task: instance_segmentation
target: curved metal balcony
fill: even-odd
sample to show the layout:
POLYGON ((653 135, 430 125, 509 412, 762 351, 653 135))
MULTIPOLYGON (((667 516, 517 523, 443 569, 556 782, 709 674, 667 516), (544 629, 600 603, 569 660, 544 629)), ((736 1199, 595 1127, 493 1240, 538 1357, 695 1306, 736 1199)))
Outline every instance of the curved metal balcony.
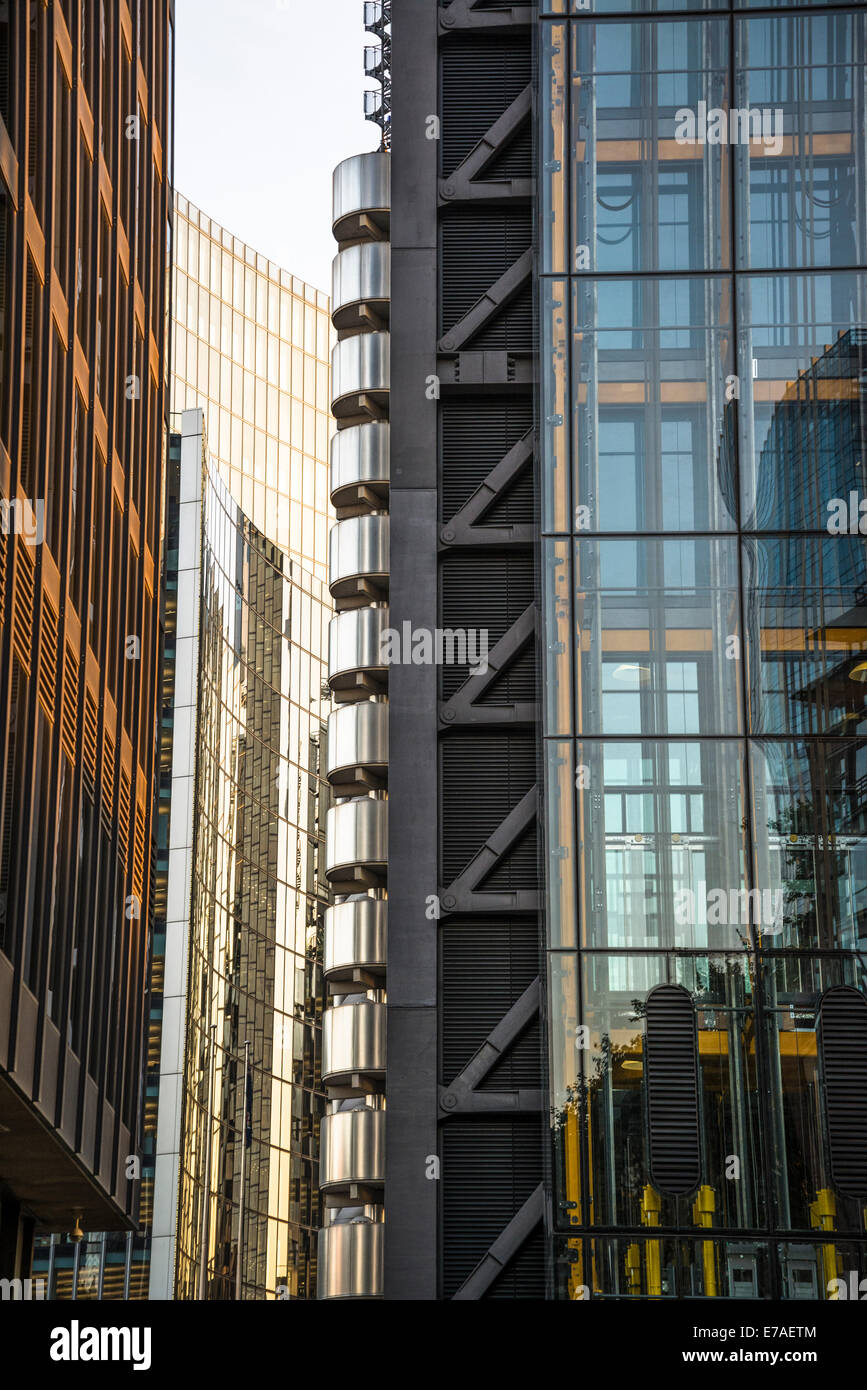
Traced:
POLYGON ((333 236, 338 243, 367 239, 377 240, 388 236, 390 224, 390 157, 386 152, 378 151, 348 157, 336 167, 333 174, 333 236))
POLYGON ((389 548, 389 515, 378 513, 339 520, 333 525, 329 538, 329 588, 338 611, 360 607, 370 603, 385 600, 388 594, 389 548))
POLYGON ((376 1194, 351 1190, 380 1186, 384 1183, 385 1139, 385 1111, 351 1101, 357 1108, 343 1110, 323 1116, 320 1133, 320 1187, 326 1191, 337 1188, 349 1189, 353 1199, 376 1200, 376 1194))
POLYGON ((347 1224, 335 1224, 321 1228, 318 1235, 318 1299, 366 1299, 381 1298, 383 1294, 383 1265, 384 1227, 381 1222, 360 1221, 347 1224))
POLYGON ((328 679, 335 701, 342 702, 367 699, 370 694, 383 694, 387 688, 388 666, 383 657, 382 644, 383 634, 389 626, 389 609, 364 607, 341 613, 332 619, 329 625, 329 648, 328 679))
POLYGON ((326 854, 325 873, 335 893, 345 893, 384 886, 387 860, 387 801, 368 797, 359 797, 329 808, 326 819, 326 854))
POLYGON ((363 795, 368 792, 384 789, 387 778, 388 750, 388 706, 383 703, 372 703, 368 701, 344 706, 330 713, 327 729, 327 755, 326 776, 338 796, 363 795))
POLYGON ((337 904, 326 909, 324 916, 324 975, 331 985, 343 985, 346 989, 352 982, 366 984, 365 975, 372 981, 385 973, 387 933, 387 902, 383 899, 377 899, 365 896, 337 904))
POLYGON ((385 1077, 386 1004, 355 995, 346 1002, 325 1010, 322 1017, 322 1081, 328 1088, 347 1095, 363 1093, 363 1082, 385 1077))
POLYGON ((388 332, 370 332, 343 339, 334 346, 332 353, 332 413, 337 420, 344 419, 361 422, 367 419, 381 419, 387 414, 389 398, 390 362, 390 336, 388 332))
POLYGON ((386 241, 357 244, 341 250, 334 259, 332 267, 332 289, 331 312, 332 321, 338 332, 369 332, 387 327, 390 313, 390 244, 386 241))
POLYGON ((331 499, 339 518, 386 508, 389 495, 389 441, 390 427, 387 421, 350 426, 335 433, 332 438, 330 452, 330 477, 331 499))

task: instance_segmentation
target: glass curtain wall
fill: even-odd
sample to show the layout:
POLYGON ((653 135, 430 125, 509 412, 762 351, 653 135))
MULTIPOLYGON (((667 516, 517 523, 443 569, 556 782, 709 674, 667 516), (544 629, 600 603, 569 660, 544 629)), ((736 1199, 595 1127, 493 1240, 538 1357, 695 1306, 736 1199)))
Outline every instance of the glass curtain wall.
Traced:
POLYGON ((867 281, 866 12, 823 4, 767 7, 595 0, 593 14, 543 0, 540 28, 540 254, 542 499, 551 1118, 555 1186, 554 1293, 559 1298, 836 1298, 850 1273, 867 1274, 867 1186, 845 1169, 834 1117, 832 1059, 821 1029, 835 999, 865 1009, 867 914, 867 281), (695 1021, 697 1182, 668 1186, 655 1180, 647 1002, 662 985, 686 991, 695 1021))
POLYGON ((316 1231, 320 1223, 317 1159, 319 1122, 326 1102, 320 1085, 321 923, 328 900, 322 872, 327 786, 321 776, 328 697, 323 697, 325 634, 329 611, 322 583, 288 559, 242 512, 210 459, 203 482, 197 757, 184 1112, 182 1132, 176 1297, 232 1300, 236 1290, 242 1148, 245 1172, 240 1296, 245 1299, 315 1297, 316 1231), (244 1051, 250 1042, 250 1085, 244 1088, 244 1051))

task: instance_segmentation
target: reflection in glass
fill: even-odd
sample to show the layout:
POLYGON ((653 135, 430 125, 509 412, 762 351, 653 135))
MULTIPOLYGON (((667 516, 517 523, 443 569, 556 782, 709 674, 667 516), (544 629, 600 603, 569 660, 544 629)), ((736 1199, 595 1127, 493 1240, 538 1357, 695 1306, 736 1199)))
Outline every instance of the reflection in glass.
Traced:
POLYGON ((867 945, 867 744, 862 740, 813 741, 806 743, 753 742, 752 747, 753 827, 756 885, 780 900, 782 911, 773 931, 762 932, 765 948, 858 950, 867 945))
POLYGON ((863 731, 867 714, 867 548, 862 538, 836 536, 822 540, 797 537, 745 539, 744 544, 744 575, 752 731, 759 734, 807 733, 849 735, 863 731))
POLYGON ((543 532, 564 532, 571 529, 569 490, 569 442, 568 404, 569 394, 568 324, 568 281, 547 279, 542 282, 542 359, 546 365, 542 377, 542 398, 541 405, 543 446, 547 462, 543 478, 541 509, 543 532))
POLYGON ((738 733, 740 721, 736 542, 710 539, 586 540, 575 544, 575 630, 580 659, 576 705, 579 733, 634 735, 674 735, 738 733))
MULTIPOLYGON (((863 965, 856 965, 853 956, 833 955, 824 957, 782 956, 765 962, 762 979, 765 1008, 765 1024, 770 1072, 773 1158, 772 1167, 779 1228, 863 1233, 865 1220, 865 1199, 852 1198, 835 1189, 831 1179, 816 1023, 816 1015, 822 992, 843 983, 867 991, 863 965)), ((833 1264, 827 1273, 834 1277, 833 1264)))
POLYGON ((728 69, 728 24, 722 19, 594 23, 588 19, 573 26, 572 92, 573 270, 624 273, 728 268, 730 261, 730 220, 719 190, 728 186, 730 159, 728 145, 678 139, 678 112, 705 102, 709 109, 725 106, 728 69))
POLYGON ((578 744, 577 762, 585 773, 577 792, 581 845, 581 901, 582 944, 589 948, 737 948, 749 945, 751 912, 744 890, 742 754, 738 741, 597 742, 589 740, 578 744))
POLYGON ((850 13, 765 16, 741 20, 736 24, 735 61, 737 74, 734 104, 739 110, 772 114, 772 138, 741 141, 735 147, 737 218, 743 233, 738 239, 739 264, 755 268, 849 266, 863 262, 867 253, 865 202, 865 138, 862 62, 867 45, 865 14, 850 13))
POLYGON ((582 278, 574 282, 572 381, 574 428, 576 529, 596 531, 716 531, 733 529, 736 523, 733 418, 727 399, 733 364, 730 280, 681 279, 593 280, 582 278))
MULTIPOLYGON (((738 282, 740 418, 740 461, 745 529, 827 530, 834 514, 833 499, 849 500, 851 492, 867 497, 867 274, 837 273, 831 274, 741 277, 738 282)), ((860 525, 855 504, 854 531, 860 525)))
POLYGON ((564 24, 542 25, 540 32, 540 66, 546 81, 542 104, 540 166, 542 182, 542 235, 541 258, 543 271, 567 272, 568 211, 567 192, 566 114, 568 54, 568 30, 564 24))
POLYGON ((758 1097, 753 1040, 753 969, 749 955, 605 955, 585 954, 582 967, 583 1020, 589 1027, 589 1049, 586 1053, 586 1096, 593 1225, 702 1227, 753 1226, 760 1222, 763 1203, 758 1128, 758 1097), (650 1182, 643 1056, 645 1001, 650 989, 661 983, 682 984, 693 996, 697 1017, 700 1076, 701 1182, 695 1193, 677 1197, 657 1192, 650 1182), (726 1176, 727 1154, 741 1156, 740 1181, 729 1181, 726 1176))

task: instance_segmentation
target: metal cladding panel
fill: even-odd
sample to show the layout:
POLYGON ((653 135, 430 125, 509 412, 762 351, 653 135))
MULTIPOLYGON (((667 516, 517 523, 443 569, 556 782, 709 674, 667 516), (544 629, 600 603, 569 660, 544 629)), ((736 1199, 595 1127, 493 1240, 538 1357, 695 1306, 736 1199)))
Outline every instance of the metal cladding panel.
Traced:
POLYGON ((401 686, 413 700, 391 700, 389 883, 397 888, 426 874, 418 894, 437 892, 440 903, 435 974, 426 955, 414 970, 436 989, 435 1010, 393 963, 412 959, 400 936, 425 906, 408 895, 404 911, 390 910, 386 1288, 386 1297, 432 1297, 465 1299, 544 1297, 545 1249, 540 1223, 543 1158, 543 1057, 539 1021, 539 880, 535 814, 537 747, 533 722, 538 681, 534 634, 536 592, 532 363, 536 341, 532 281, 532 31, 500 6, 492 26, 478 27, 483 4, 437 6, 400 0, 394 6, 392 335, 394 340, 392 390, 391 615, 435 622, 442 633, 461 634, 425 684, 394 668, 391 695, 401 686), (441 1165, 437 1212, 427 1203, 421 1228, 415 1154, 433 1122, 441 1165), (428 415, 402 406, 435 371, 439 388, 428 415), (471 673, 480 633, 496 658, 477 684, 471 673), (435 616, 419 591, 417 568, 433 561, 435 616), (403 760, 420 747, 425 753, 422 785, 403 760), (436 141, 421 138, 430 111, 440 118, 436 141), (413 825, 413 860, 401 826, 413 825), (416 574, 404 552, 412 535, 416 574), (416 304, 422 285, 436 296, 416 304))
POLYGON ((645 1069, 651 1179, 660 1192, 679 1195, 692 1191, 698 1185, 701 1172, 697 1021, 692 998, 683 987, 664 985, 651 990, 646 1007, 645 1069))
POLYGON ((821 1002, 819 1014, 819 1030, 823 1091, 831 1169, 834 1184, 844 1193, 861 1198, 867 1197, 867 999, 858 991, 848 986, 826 990, 821 1002))

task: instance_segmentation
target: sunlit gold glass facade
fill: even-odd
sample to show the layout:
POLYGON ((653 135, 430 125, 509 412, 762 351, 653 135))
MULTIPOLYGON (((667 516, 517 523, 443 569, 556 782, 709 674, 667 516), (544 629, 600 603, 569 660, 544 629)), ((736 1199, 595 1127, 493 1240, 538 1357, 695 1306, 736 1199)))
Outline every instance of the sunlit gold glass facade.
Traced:
POLYGON ((199 407, 205 409, 209 444, 232 493, 250 521, 285 552, 324 580, 329 519, 328 446, 332 428, 329 395, 331 333, 328 296, 267 260, 177 194, 175 202, 174 315, 172 412, 199 407))

